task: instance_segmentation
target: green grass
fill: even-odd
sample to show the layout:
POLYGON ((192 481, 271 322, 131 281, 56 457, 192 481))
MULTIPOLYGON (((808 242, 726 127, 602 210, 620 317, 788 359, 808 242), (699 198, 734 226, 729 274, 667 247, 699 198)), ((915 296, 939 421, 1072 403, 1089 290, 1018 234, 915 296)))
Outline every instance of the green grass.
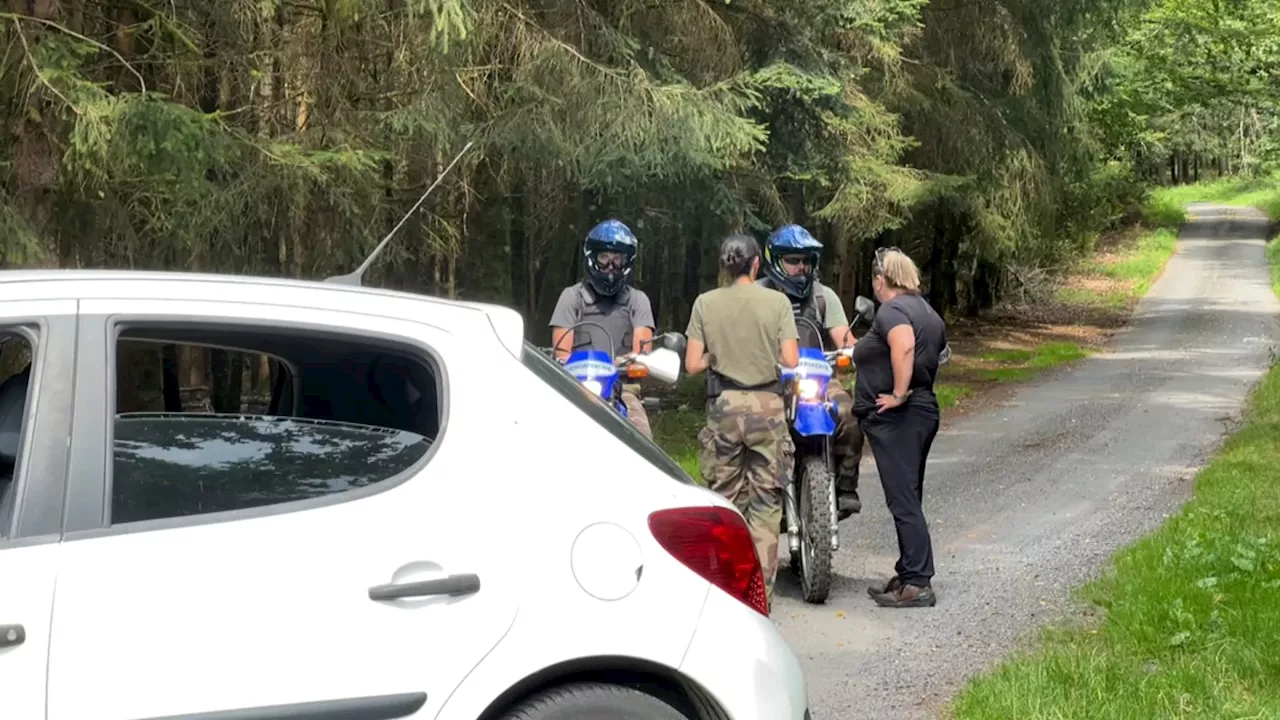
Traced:
POLYGON ((698 457, 697 435, 705 423, 706 416, 704 406, 697 405, 662 410, 649 414, 655 442, 685 470, 696 481, 701 482, 698 457))
POLYGON ((974 391, 969 387, 964 385, 941 383, 936 383, 934 389, 940 409, 944 410, 956 407, 960 401, 972 395, 974 391))
POLYGON ((697 482, 702 483, 698 458, 697 434, 705 423, 705 377, 701 375, 693 376, 683 375, 677 385, 672 391, 663 394, 662 409, 650 413, 650 421, 656 443, 670 456, 697 482))
POLYGON ((1087 357, 1090 351, 1074 343, 1055 342, 1040 344, 1031 350, 1001 350, 989 351, 979 356, 983 361, 1003 363, 1011 367, 979 370, 979 377, 984 380, 998 382, 1009 382, 1026 379, 1036 371, 1052 368, 1087 357))
MULTIPOLYGON (((1110 718, 1280 718, 1280 365, 1273 367, 1251 396, 1244 423, 1198 476, 1193 499, 1162 528, 1117 553, 1103 577, 1083 587, 1081 597, 1106 611, 1097 627, 1060 627, 1045 631, 1037 651, 1010 659, 997 669, 972 681, 951 706, 957 720, 1017 718, 1056 720, 1110 718)), ((1268 249, 1274 284, 1280 294, 1280 241, 1273 241, 1268 249)))
POLYGON ((1114 280, 1126 282, 1123 287, 1102 293, 1093 292, 1080 288, 1060 288, 1055 295, 1055 299, 1064 304, 1087 305, 1101 305, 1111 307, 1122 307, 1130 300, 1144 296, 1175 250, 1177 235, 1177 230, 1163 227, 1143 235, 1133 244, 1120 251, 1118 260, 1109 262, 1094 258, 1083 262, 1080 271, 1085 274, 1105 277, 1114 280))
POLYGON ((1163 228, 1142 237, 1132 251, 1124 253, 1119 261, 1110 263, 1093 263, 1096 272, 1112 279, 1131 281, 1135 283, 1129 292, 1135 296, 1143 296, 1149 289, 1151 283, 1160 272, 1176 248, 1177 230, 1163 228))
POLYGON ((1267 256, 1270 266, 1273 290, 1280 297, 1280 236, 1271 240, 1267 248, 1267 256))

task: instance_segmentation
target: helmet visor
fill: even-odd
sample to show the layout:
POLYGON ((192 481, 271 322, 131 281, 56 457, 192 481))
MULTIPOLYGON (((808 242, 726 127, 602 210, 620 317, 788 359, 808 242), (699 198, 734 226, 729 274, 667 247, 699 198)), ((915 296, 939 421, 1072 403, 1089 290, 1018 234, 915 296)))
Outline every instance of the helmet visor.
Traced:
POLYGON ((597 269, 606 273, 618 271, 622 270, 625 266, 626 262, 626 257, 623 253, 614 251, 597 251, 594 255, 594 264, 597 269))

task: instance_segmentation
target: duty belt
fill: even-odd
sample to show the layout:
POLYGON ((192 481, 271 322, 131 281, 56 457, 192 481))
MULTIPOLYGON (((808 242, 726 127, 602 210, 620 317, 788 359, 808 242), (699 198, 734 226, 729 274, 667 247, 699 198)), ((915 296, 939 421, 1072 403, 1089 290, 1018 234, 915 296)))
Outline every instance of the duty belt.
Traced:
POLYGON ((708 398, 718 397, 724 390, 756 392, 767 392, 778 395, 782 395, 783 389, 781 382, 776 379, 762 384, 754 385, 746 385, 739 383, 724 375, 712 370, 708 370, 707 379, 708 398))

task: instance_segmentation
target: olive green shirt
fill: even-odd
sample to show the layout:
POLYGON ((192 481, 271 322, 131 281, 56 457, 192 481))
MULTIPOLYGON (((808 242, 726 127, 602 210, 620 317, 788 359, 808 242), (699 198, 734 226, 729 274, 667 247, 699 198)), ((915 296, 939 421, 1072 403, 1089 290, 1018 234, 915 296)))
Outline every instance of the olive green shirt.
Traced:
POLYGON ((789 339, 799 339, 790 303, 783 293, 753 283, 732 285, 702 293, 695 300, 686 334, 689 339, 701 341, 713 358, 710 368, 743 386, 762 385, 779 379, 778 366, 781 343, 789 339))
POLYGON ((831 287, 819 284, 820 289, 824 296, 826 315, 824 319, 825 329, 831 329, 849 326, 849 320, 838 295, 831 287))

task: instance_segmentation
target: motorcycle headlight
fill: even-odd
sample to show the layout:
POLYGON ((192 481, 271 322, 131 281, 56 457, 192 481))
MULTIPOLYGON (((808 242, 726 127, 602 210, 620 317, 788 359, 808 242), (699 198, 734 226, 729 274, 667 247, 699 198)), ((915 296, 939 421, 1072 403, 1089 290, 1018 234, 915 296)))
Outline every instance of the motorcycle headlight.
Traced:
POLYGON ((603 388, 602 383, 596 380, 587 380, 583 382, 583 386, 597 396, 602 394, 603 388))
POLYGON ((797 393, 800 398, 804 400, 813 400, 817 398, 819 393, 820 384, 818 380, 810 378, 799 379, 797 386, 797 393))

